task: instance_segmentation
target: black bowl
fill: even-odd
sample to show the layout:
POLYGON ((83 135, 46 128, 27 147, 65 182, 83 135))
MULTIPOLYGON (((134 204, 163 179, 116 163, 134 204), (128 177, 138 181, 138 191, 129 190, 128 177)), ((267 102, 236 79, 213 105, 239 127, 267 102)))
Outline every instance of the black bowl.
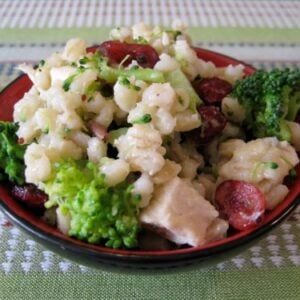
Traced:
MULTIPOLYGON (((125 269, 153 269, 172 268, 191 265, 198 267, 222 261, 238 253, 252 245, 265 236, 268 232, 276 227, 286 218, 290 215, 300 202, 300 171, 297 178, 291 187, 290 191, 285 200, 274 209, 266 214, 260 224, 253 228, 242 232, 236 232, 221 240, 199 247, 193 247, 169 250, 156 250, 156 251, 112 249, 102 246, 89 244, 64 235, 56 228, 49 225, 44 222, 35 214, 24 206, 11 196, 9 186, 4 184, 0 185, 0 207, 9 220, 18 226, 47 248, 69 259, 75 260, 76 262, 101 269, 111 267, 115 270, 125 269)), ((21 75, 0 93, 0 103, 1 107, 0 116, 0 120, 12 120, 13 107, 16 102, 23 97, 24 93, 28 91, 32 84, 27 75, 21 75)), ((212 61, 219 67, 223 67, 230 64, 234 65, 241 64, 245 65, 245 70, 246 74, 250 74, 256 71, 252 67, 232 58, 210 51, 198 48, 195 48, 199 57, 207 61, 212 61)))

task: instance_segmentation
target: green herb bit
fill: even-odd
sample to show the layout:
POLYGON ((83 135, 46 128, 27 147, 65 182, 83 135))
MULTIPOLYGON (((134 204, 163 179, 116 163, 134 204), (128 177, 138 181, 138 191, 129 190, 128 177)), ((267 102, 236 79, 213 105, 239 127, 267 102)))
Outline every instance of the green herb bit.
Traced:
POLYGON ((297 173, 295 169, 294 168, 290 170, 289 173, 289 177, 292 179, 296 179, 297 177, 297 173))
POLYGON ((256 162, 254 168, 252 175, 252 180, 255 181, 257 177, 258 173, 258 170, 261 168, 267 168, 272 169, 274 170, 278 168, 279 166, 276 162, 270 161, 268 162, 256 162))
POLYGON ((150 114, 146 114, 144 115, 140 118, 132 122, 132 124, 144 124, 148 123, 152 121, 152 116, 150 114))
POLYGON ((277 163, 275 162, 266 162, 264 163, 267 168, 273 169, 277 169, 279 167, 277 163))
POLYGON ((65 128, 63 129, 65 133, 70 133, 71 131, 71 129, 67 127, 63 127, 65 128))
POLYGON ((123 76, 120 76, 118 80, 118 82, 122 85, 126 86, 130 86, 131 84, 129 80, 127 80, 129 79, 123 76))
POLYGON ((84 57, 80 59, 79 62, 81 65, 85 65, 86 64, 90 61, 88 57, 84 57))
POLYGON ((85 94, 84 94, 88 99, 92 98, 92 96, 96 93, 94 92, 100 91, 101 87, 101 82, 97 81, 92 82, 90 85, 89 85, 85 91, 85 94))
POLYGON ((45 60, 41 60, 39 63, 38 67, 41 67, 45 65, 45 60))
POLYGON ((73 75, 69 76, 63 83, 63 88, 65 92, 69 91, 70 87, 74 80, 78 75, 83 73, 86 69, 84 67, 80 66, 73 75))
POLYGON ((49 128, 44 128, 42 131, 43 134, 48 134, 49 132, 49 128))
POLYGON ((173 39, 176 41, 178 36, 182 35, 182 32, 177 30, 166 30, 165 32, 170 34, 173 35, 173 39))
POLYGON ((139 37, 133 40, 138 44, 148 44, 148 42, 144 37, 140 36, 137 36, 139 37))
POLYGON ((182 33, 182 32, 177 30, 177 32, 176 30, 173 34, 174 36, 174 40, 177 40, 177 37, 183 34, 182 33))
POLYGON ((77 74, 73 74, 73 75, 67 78, 63 83, 63 87, 64 91, 67 91, 65 92, 69 91, 71 85, 75 78, 76 78, 77 74))
POLYGON ((132 89, 136 91, 140 91, 141 89, 140 87, 133 84, 132 85, 128 78, 124 77, 125 76, 121 76, 118 78, 118 82, 122 85, 125 86, 130 89, 132 89))

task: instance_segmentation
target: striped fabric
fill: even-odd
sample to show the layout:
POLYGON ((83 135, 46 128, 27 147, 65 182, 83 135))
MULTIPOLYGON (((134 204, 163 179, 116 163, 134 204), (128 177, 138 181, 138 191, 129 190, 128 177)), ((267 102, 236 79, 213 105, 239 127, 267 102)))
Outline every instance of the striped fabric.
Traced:
MULTIPOLYGON (((35 63, 55 51, 62 49, 66 41, 71 37, 81 37, 87 40, 89 44, 95 44, 107 38, 110 28, 118 26, 129 26, 142 20, 149 24, 158 24, 169 27, 174 20, 180 19, 190 27, 190 33, 195 45, 232 56, 251 64, 258 68, 300 68, 300 1, 270 0, 99 0, 0 0, 0 90, 20 74, 16 66, 22 62, 35 63)), ((21 299, 150 299, 185 299, 189 300, 208 299, 236 299, 240 300, 259 299, 300 299, 300 206, 278 229, 240 255, 211 267, 182 272, 142 275, 137 272, 120 274, 111 273, 86 267, 68 260, 50 251, 36 242, 10 223, 0 211, 0 300, 21 299)))
POLYGON ((300 2, 294 1, 268 1, 264 0, 260 1, 228 0, 167 0, 163 1, 155 0, 104 0, 100 1, 92 0, 25 0, 20 1, 0 0, 0 28, 46 28, 65 27, 70 28, 79 27, 97 27, 104 26, 108 27, 124 25, 129 25, 143 20, 148 23, 153 24, 161 24, 168 27, 174 19, 180 19, 190 26, 218 27, 222 26, 243 27, 294 28, 300 28, 300 2))

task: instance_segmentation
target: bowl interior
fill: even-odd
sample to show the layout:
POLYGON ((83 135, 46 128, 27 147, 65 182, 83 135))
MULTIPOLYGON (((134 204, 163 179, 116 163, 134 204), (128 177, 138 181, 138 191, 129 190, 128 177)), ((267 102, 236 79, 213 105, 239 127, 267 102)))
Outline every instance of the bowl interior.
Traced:
MULTIPOLYGON (((88 244, 63 235, 59 230, 43 222, 34 214, 23 206, 10 195, 9 188, 4 185, 0 185, 0 207, 8 218, 35 237, 51 246, 65 249, 88 256, 90 255, 105 258, 122 259, 145 260, 152 261, 164 259, 165 260, 184 259, 190 256, 207 257, 215 255, 252 241, 274 227, 288 216, 296 207, 300 202, 298 196, 300 192, 300 176, 298 171, 298 176, 285 200, 274 209, 266 214, 261 224, 254 228, 241 232, 237 232, 221 240, 199 247, 194 247, 172 250, 152 251, 112 249, 101 246, 88 244)), ((12 121, 13 105, 29 90, 32 85, 27 75, 21 75, 0 93, 0 120, 12 121)), ((255 72, 254 68, 237 60, 214 52, 199 48, 195 48, 198 56, 206 61, 212 61, 219 67, 224 67, 230 64, 235 65, 242 63, 245 67, 246 75, 255 72)), ((89 49, 94 51, 95 47, 89 49)))

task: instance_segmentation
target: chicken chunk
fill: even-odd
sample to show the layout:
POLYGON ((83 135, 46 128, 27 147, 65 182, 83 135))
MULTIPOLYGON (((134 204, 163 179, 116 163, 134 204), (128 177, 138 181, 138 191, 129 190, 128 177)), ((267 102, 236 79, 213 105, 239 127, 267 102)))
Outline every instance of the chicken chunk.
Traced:
POLYGON ((187 181, 178 177, 176 177, 157 188, 149 206, 141 212, 141 223, 162 229, 166 234, 167 238, 178 244, 187 244, 193 246, 199 246, 211 241, 224 237, 228 228, 227 222, 218 218, 218 213, 214 206, 204 199, 192 185, 187 181))

